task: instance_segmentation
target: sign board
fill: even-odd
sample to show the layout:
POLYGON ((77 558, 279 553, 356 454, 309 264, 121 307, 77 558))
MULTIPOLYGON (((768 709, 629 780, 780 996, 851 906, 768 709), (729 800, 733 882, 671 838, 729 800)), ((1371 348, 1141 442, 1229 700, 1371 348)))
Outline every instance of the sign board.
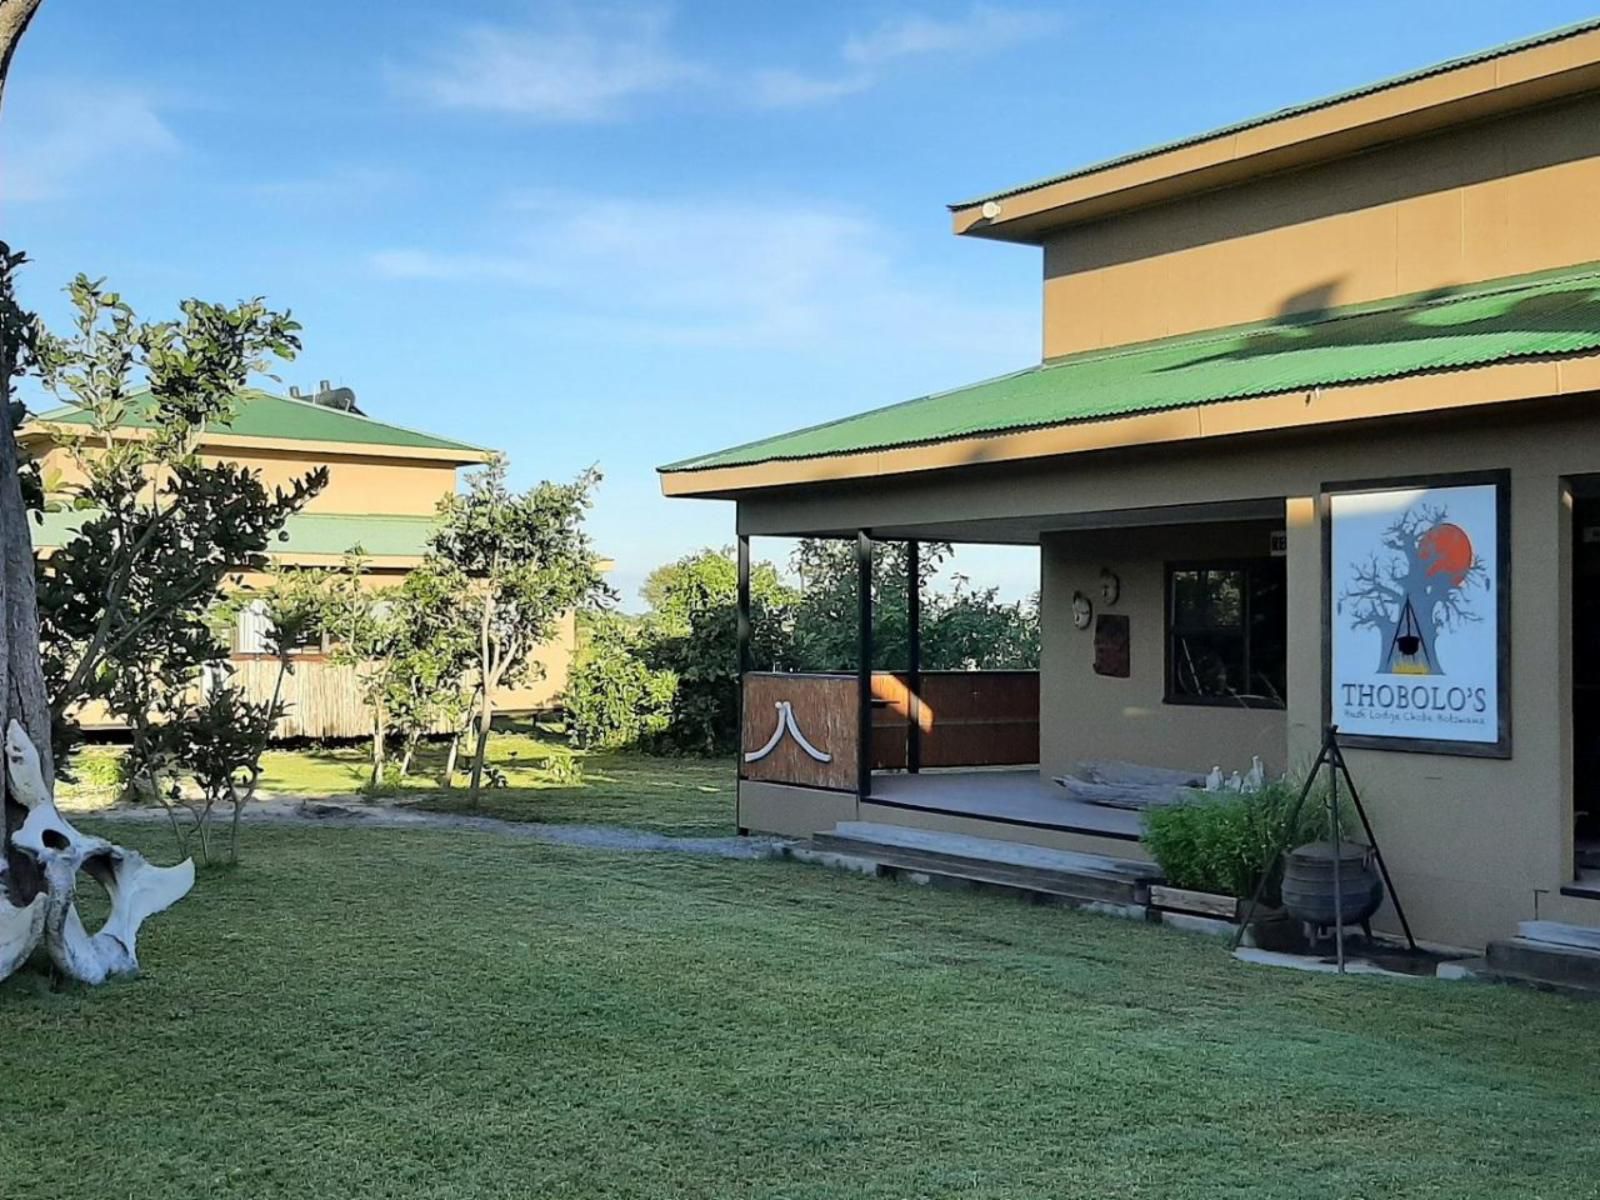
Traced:
POLYGON ((1508 477, 1498 474, 1439 477, 1420 481, 1333 485, 1325 489, 1325 646, 1328 716, 1347 745, 1509 758, 1509 591, 1507 529, 1508 477))

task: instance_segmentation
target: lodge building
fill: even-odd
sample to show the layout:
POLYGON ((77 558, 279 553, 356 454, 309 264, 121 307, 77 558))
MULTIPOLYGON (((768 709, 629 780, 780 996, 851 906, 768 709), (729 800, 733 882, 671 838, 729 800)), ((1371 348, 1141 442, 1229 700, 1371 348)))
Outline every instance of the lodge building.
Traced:
POLYGON ((1600 21, 1593 21, 1249 121, 950 206, 956 235, 1039 246, 1042 260, 1042 359, 1013 374, 661 467, 666 495, 735 501, 742 556, 755 536, 855 538, 864 565, 881 540, 1034 545, 1039 548, 1043 655, 1037 675, 923 673, 914 658, 893 674, 778 676, 747 670, 737 820, 744 829, 805 836, 853 819, 1138 858, 1138 814, 1076 801, 1054 782, 1090 758, 1181 769, 1240 768, 1258 756, 1273 775, 1305 765, 1335 723, 1414 927, 1425 941, 1479 947, 1533 916, 1595 926, 1600 919, 1600 535, 1600 21))

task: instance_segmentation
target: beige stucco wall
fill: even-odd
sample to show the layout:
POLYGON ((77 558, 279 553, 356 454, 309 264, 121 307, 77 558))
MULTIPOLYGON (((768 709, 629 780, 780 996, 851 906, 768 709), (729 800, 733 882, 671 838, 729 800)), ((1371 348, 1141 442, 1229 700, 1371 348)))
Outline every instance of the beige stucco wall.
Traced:
MULTIPOLYGON (((1376 422, 1291 435, 1244 435, 1212 441, 1201 450, 1179 447, 1083 454, 1061 459, 772 493, 740 501, 740 531, 753 535, 864 527, 938 534, 938 524, 985 518, 1070 522, 1069 515, 1281 497, 1287 507, 1290 651, 1285 753, 1291 762, 1314 753, 1323 721, 1321 535, 1313 500, 1324 482, 1461 470, 1511 470, 1511 705, 1513 756, 1506 761, 1354 749, 1348 755, 1419 937, 1470 946, 1514 932, 1516 921, 1533 917, 1536 891, 1543 917, 1600 926, 1600 903, 1558 895, 1573 878, 1571 817, 1570 518, 1562 482, 1565 476, 1600 473, 1600 399, 1591 396, 1484 412, 1376 422)), ((1114 744, 1133 722, 1115 705, 1079 704, 1053 675, 1085 655, 1061 629, 1060 597, 1075 570, 1047 534, 1046 617, 1044 720, 1062 746, 1114 744)), ((1135 628, 1134 661, 1142 661, 1153 638, 1140 632, 1153 610, 1135 628)), ((1138 568, 1127 576, 1131 605, 1144 589, 1138 568)), ((1186 740, 1187 711, 1169 728, 1186 740)), ((1056 762, 1071 754, 1053 747, 1044 753, 1056 762)))
MULTIPOLYGON (((455 489, 456 467, 452 463, 410 459, 389 459, 371 456, 246 449, 232 449, 224 453, 201 455, 206 463, 233 462, 259 472, 265 487, 288 487, 318 465, 329 467, 329 484, 305 506, 306 512, 432 516, 440 500, 455 489)), ((64 486, 80 485, 84 477, 81 466, 69 450, 55 445, 37 454, 43 471, 64 486)))
POLYGON ((1336 162, 1267 177, 1064 230, 1044 245, 1043 353, 1051 356, 1600 259, 1600 97, 1590 97, 1385 147, 1336 162))
POLYGON ((1283 528, 1282 522, 1239 522, 1193 526, 1047 534, 1041 545, 1041 773, 1061 776, 1085 759, 1120 759, 1151 765, 1204 771, 1216 763, 1228 771, 1249 769, 1251 755, 1259 754, 1272 773, 1285 769, 1287 758, 1286 714, 1283 710, 1165 704, 1165 563, 1170 562, 1268 557, 1270 531, 1283 528), (1094 632, 1073 627, 1071 601, 1075 590, 1090 598, 1096 613, 1127 614, 1130 626, 1130 677, 1104 677, 1093 672, 1094 632), (1107 605, 1100 596, 1100 569, 1109 568, 1121 580, 1118 601, 1107 605))

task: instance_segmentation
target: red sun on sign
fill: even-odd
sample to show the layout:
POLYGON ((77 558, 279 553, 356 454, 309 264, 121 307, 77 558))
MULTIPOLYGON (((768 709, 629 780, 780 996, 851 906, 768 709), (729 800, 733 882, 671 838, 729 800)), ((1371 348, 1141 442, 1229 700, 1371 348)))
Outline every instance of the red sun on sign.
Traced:
POLYGON ((1469 537, 1460 526, 1442 521, 1422 535, 1418 544, 1419 557, 1425 566, 1427 576, 1446 575, 1454 586, 1460 586, 1473 563, 1473 550, 1469 537))

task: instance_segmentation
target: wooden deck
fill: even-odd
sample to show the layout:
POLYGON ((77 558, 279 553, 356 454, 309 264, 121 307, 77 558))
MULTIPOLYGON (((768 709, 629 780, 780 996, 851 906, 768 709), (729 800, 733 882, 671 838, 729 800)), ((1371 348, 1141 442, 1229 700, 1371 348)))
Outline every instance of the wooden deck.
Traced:
POLYGON ((1036 769, 1017 770, 947 770, 873 775, 870 802, 887 806, 1121 840, 1137 841, 1140 835, 1140 816, 1135 812, 1089 804, 1070 798, 1061 787, 1041 777, 1036 769))

